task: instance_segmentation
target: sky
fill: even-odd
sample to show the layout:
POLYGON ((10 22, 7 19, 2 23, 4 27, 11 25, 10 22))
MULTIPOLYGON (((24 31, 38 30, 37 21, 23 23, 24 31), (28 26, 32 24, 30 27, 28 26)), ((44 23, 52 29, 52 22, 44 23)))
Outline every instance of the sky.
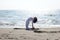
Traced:
POLYGON ((60 9, 60 0, 0 0, 0 10, 21 10, 32 11, 37 12, 44 11, 48 11, 53 10, 60 9))

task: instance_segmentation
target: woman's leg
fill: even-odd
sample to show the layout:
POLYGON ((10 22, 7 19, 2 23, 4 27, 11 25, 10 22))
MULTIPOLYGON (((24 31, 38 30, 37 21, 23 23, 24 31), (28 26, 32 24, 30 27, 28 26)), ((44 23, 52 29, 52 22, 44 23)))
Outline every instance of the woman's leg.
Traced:
POLYGON ((28 25, 29 27, 29 21, 27 21, 26 24, 26 30, 30 30, 29 29, 28 25))

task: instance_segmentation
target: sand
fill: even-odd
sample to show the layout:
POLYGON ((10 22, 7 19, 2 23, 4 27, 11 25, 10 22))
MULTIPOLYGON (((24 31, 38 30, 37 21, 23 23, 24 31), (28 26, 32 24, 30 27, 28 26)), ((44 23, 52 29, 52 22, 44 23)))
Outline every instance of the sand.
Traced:
POLYGON ((31 30, 30 31, 23 29, 19 29, 7 28, 0 28, 0 40, 60 40, 60 28, 42 28, 38 31, 45 31, 47 31, 42 33, 42 32, 41 33, 35 32, 31 30), (51 31, 52 31, 52 32, 51 33, 51 31), (54 31, 56 32, 53 32, 54 31))

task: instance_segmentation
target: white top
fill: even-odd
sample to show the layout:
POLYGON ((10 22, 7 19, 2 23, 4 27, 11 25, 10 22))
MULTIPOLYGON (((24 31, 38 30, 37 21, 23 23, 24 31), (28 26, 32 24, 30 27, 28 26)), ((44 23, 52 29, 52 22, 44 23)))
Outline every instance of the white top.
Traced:
POLYGON ((31 20, 32 22, 33 20, 33 18, 31 17, 27 19, 26 22, 26 29, 30 28, 28 26, 31 20))

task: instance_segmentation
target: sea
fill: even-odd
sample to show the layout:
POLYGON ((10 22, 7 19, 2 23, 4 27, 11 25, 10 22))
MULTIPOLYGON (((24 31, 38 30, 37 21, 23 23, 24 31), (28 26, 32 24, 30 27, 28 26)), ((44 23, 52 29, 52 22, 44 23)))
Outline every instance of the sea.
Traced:
MULTIPOLYGON (((39 28, 51 28, 60 27, 60 10, 55 10, 47 12, 49 11, 46 12, 48 13, 42 12, 37 13, 33 12, 26 11, 16 10, 0 10, 0 28, 25 28, 26 26, 25 27, 26 21, 29 17, 37 17, 38 21, 32 25, 34 25, 34 27, 39 28)), ((31 23, 30 21, 29 27, 31 27, 31 23)))

